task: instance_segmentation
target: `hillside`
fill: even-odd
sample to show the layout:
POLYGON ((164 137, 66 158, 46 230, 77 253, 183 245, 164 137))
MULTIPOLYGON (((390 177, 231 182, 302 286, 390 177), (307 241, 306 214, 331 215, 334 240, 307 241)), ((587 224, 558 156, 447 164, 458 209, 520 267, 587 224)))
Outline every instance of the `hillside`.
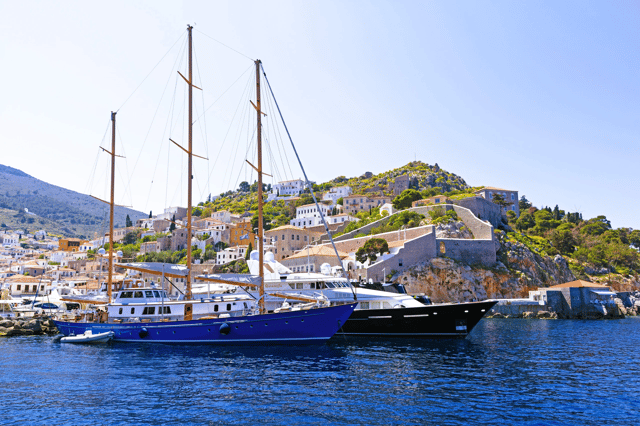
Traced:
MULTIPOLYGON (((11 167, 0 165, 0 220, 10 229, 26 229, 30 231, 36 231, 43 228, 65 236, 93 238, 96 233, 100 234, 105 228, 105 215, 108 211, 108 206, 101 202, 87 195, 49 184, 11 167)), ((128 208, 116 207, 115 212, 115 224, 120 227, 124 226, 127 214, 133 222, 148 215, 128 208)))
MULTIPOLYGON (((393 184, 398 176, 409 175, 411 188, 423 191, 439 188, 441 193, 446 193, 452 191, 465 191, 471 189, 461 177, 441 169, 437 164, 432 166, 419 161, 414 161, 402 167, 374 175, 368 172, 361 176, 348 178, 341 176, 320 184, 314 184, 313 189, 320 200, 320 193, 328 191, 331 187, 349 185, 354 194, 362 194, 377 195, 381 193, 393 197, 393 184)), ((223 193, 214 201, 200 203, 200 209, 195 213, 207 216, 213 211, 226 210, 238 214, 249 213, 254 214, 257 210, 257 185, 251 185, 249 191, 244 191, 240 189, 223 193)), ((295 214, 295 207, 285 207, 283 201, 278 201, 267 205, 265 212, 266 222, 270 222, 275 226, 286 224, 295 214)), ((303 193, 297 205, 302 205, 312 202, 311 196, 303 193)), ((264 188, 269 191, 269 187, 264 188)))
POLYGON ((431 165, 418 161, 414 161, 402 167, 374 175, 368 172, 361 176, 357 177, 347 178, 343 176, 338 177, 324 184, 318 185, 320 189, 327 190, 332 186, 343 185, 350 185, 354 194, 378 193, 382 192, 386 195, 393 196, 393 190, 391 186, 397 177, 407 174, 411 179, 411 187, 419 191, 434 188, 440 188, 442 193, 470 189, 462 177, 441 169, 437 164, 431 165))

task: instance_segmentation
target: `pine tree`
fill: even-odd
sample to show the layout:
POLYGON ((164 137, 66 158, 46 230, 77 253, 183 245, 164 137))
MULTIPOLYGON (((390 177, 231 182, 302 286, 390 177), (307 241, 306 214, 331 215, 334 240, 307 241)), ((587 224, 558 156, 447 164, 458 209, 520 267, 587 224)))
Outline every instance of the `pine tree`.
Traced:
POLYGON ((127 227, 131 227, 132 226, 132 222, 128 214, 127 214, 125 222, 125 226, 127 227))

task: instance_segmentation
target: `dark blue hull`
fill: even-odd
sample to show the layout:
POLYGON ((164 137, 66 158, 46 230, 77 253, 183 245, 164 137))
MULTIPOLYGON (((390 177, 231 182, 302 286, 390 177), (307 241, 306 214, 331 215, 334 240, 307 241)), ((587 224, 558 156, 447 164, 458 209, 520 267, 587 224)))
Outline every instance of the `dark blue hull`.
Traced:
POLYGON ((345 324, 357 304, 349 304, 324 308, 249 316, 185 321, 112 323, 54 321, 59 331, 66 336, 81 334, 90 329, 94 334, 109 331, 115 332, 113 340, 119 342, 136 342, 182 344, 225 344, 229 345, 282 344, 310 344, 326 342, 345 324))

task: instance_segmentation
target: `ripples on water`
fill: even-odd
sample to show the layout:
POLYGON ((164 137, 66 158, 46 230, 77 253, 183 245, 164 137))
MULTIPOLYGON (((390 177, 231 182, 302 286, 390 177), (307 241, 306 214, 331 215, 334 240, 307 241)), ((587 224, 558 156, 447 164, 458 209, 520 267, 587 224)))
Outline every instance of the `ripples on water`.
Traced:
POLYGON ((1 339, 0 344, 0 388, 3 396, 0 411, 0 424, 172 425, 177 424, 427 424, 511 424, 544 425, 638 424, 640 420, 640 371, 636 355, 640 346, 640 319, 604 321, 483 320, 467 339, 438 341, 346 339, 339 338, 325 346, 260 348, 115 344, 94 346, 56 344, 48 337, 1 339))

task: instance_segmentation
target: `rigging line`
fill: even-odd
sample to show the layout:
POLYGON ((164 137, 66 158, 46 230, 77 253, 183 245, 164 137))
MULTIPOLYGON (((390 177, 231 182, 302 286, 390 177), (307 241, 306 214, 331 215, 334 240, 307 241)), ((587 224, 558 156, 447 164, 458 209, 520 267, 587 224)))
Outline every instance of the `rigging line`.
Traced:
MULTIPOLYGON (((245 88, 239 100, 231 122, 230 123, 228 128, 213 166, 212 173, 215 168, 215 165, 220 157, 220 155, 230 133, 232 126, 238 116, 239 124, 236 131, 237 135, 236 140, 240 140, 239 134, 242 130, 243 119, 246 119, 246 112, 247 104, 244 100, 248 94, 251 88, 251 83, 253 79, 250 77, 247 81, 245 88), (238 115, 239 110, 240 114, 238 115)), ((226 185, 230 185, 231 180, 229 168, 233 163, 227 163, 227 166, 222 183, 222 188, 226 188, 226 185), (228 180, 226 184, 224 182, 228 180)))
POLYGON ((282 153, 280 153, 280 146, 284 154, 285 160, 283 163, 284 175, 286 179, 286 168, 288 165, 290 179, 293 180, 294 176, 293 172, 291 168, 291 162, 289 162, 286 149, 284 145, 284 139, 280 131, 280 126, 276 125, 275 120, 275 114, 275 109, 273 105, 273 100, 271 96, 266 96, 267 104, 272 112, 273 110, 274 112, 272 115, 273 125, 278 132, 278 136, 277 141, 279 141, 278 147, 278 151, 282 157, 282 153))
POLYGON ((122 156, 124 157, 125 167, 124 166, 125 172, 125 176, 128 176, 128 181, 122 178, 122 173, 119 173, 121 181, 125 184, 125 189, 122 195, 120 204, 123 205, 126 203, 124 201, 127 193, 129 193, 130 199, 129 205, 133 206, 133 198, 132 193, 128 190, 130 189, 131 177, 128 170, 128 165, 124 142, 123 141, 119 127, 116 127, 116 129, 121 148, 122 148, 122 156))
MULTIPOLYGON (((93 183, 99 158, 101 153, 104 151, 98 150, 92 171, 89 179, 85 188, 85 192, 90 194, 93 188, 93 183)), ((108 133, 111 126, 111 119, 108 122, 99 147, 101 147, 104 143, 108 133)))
MULTIPOLYGON (((314 191, 310 183, 301 161, 289 132, 274 94, 267 77, 266 73, 262 64, 260 64, 264 77, 279 114, 288 137, 291 143, 292 147, 304 176, 317 209, 319 213, 327 234, 334 250, 335 254, 338 259, 339 265, 343 265, 340 257, 325 219, 320 208, 314 191)), ((357 297, 353 286, 349 285, 355 300, 357 302, 357 297)), ((342 268, 342 274, 347 280, 345 268, 342 268)))
MULTIPOLYGON (((208 168, 210 164, 208 159, 209 157, 209 153, 208 134, 207 129, 206 120, 201 120, 203 121, 198 123, 199 128, 200 126, 202 132, 204 136, 204 145, 205 153, 207 160, 207 176, 209 175, 208 168), (204 132, 201 128, 204 127, 204 132), (205 125, 203 127, 202 123, 205 125)), ((201 82, 202 81, 200 72, 199 67, 198 57, 194 53, 196 65, 197 74, 201 82)), ((210 194, 210 181, 208 177, 203 186, 206 192, 207 188, 210 194)), ((204 90, 201 96, 203 111, 205 107, 204 102, 204 90)), ((205 193, 201 192, 200 198, 202 199, 205 193)))
POLYGON ((252 64, 219 96, 210 106, 205 109, 204 110, 202 114, 197 117, 194 121, 194 123, 198 121, 206 114, 208 110, 214 106, 236 83, 248 72, 252 69, 254 68, 254 64, 252 64))
MULTIPOLYGON (((167 129, 171 124, 169 118, 165 122, 165 127, 160 140, 160 148, 158 149, 158 153, 152 175, 151 176, 151 185, 153 184, 158 167, 160 159, 162 152, 162 146, 166 143, 166 139, 167 129)), ((175 101, 175 93, 177 89, 177 78, 174 77, 174 95, 172 99, 171 105, 169 109, 169 115, 171 115, 173 111, 173 105, 175 101)), ((150 190, 148 194, 147 202, 145 208, 149 206, 152 191, 150 190)), ((166 191, 165 192, 165 203, 167 198, 166 191)), ((169 170, 168 164, 166 169, 169 170)))
MULTIPOLYGON (((172 77, 172 73, 170 73, 159 100, 157 106, 146 134, 141 148, 135 162, 131 174, 135 173, 138 163, 140 160, 145 147, 150 135, 152 126, 155 121, 157 116, 160 109, 161 104, 166 92, 172 77)), ((173 68, 175 68, 178 61, 181 56, 179 51, 179 54, 174 62, 173 68)), ((152 175, 152 183, 155 173, 155 169, 154 171, 154 175, 152 175)), ((129 189, 127 185, 127 188, 125 188, 125 192, 129 189)), ((148 199, 147 202, 146 208, 148 205, 148 199)), ((158 153, 160 155, 160 149, 158 153)))
POLYGON ((229 49, 250 60, 253 62, 255 62, 255 60, 244 54, 234 49, 206 34, 194 28, 196 31, 205 36, 229 49))
POLYGON ((121 111, 120 110, 143 84, 147 79, 164 59, 178 42, 179 42, 181 38, 186 37, 186 32, 183 32, 179 38, 173 43, 169 49, 152 69, 139 85, 134 90, 124 102, 116 111, 117 112, 121 111))

